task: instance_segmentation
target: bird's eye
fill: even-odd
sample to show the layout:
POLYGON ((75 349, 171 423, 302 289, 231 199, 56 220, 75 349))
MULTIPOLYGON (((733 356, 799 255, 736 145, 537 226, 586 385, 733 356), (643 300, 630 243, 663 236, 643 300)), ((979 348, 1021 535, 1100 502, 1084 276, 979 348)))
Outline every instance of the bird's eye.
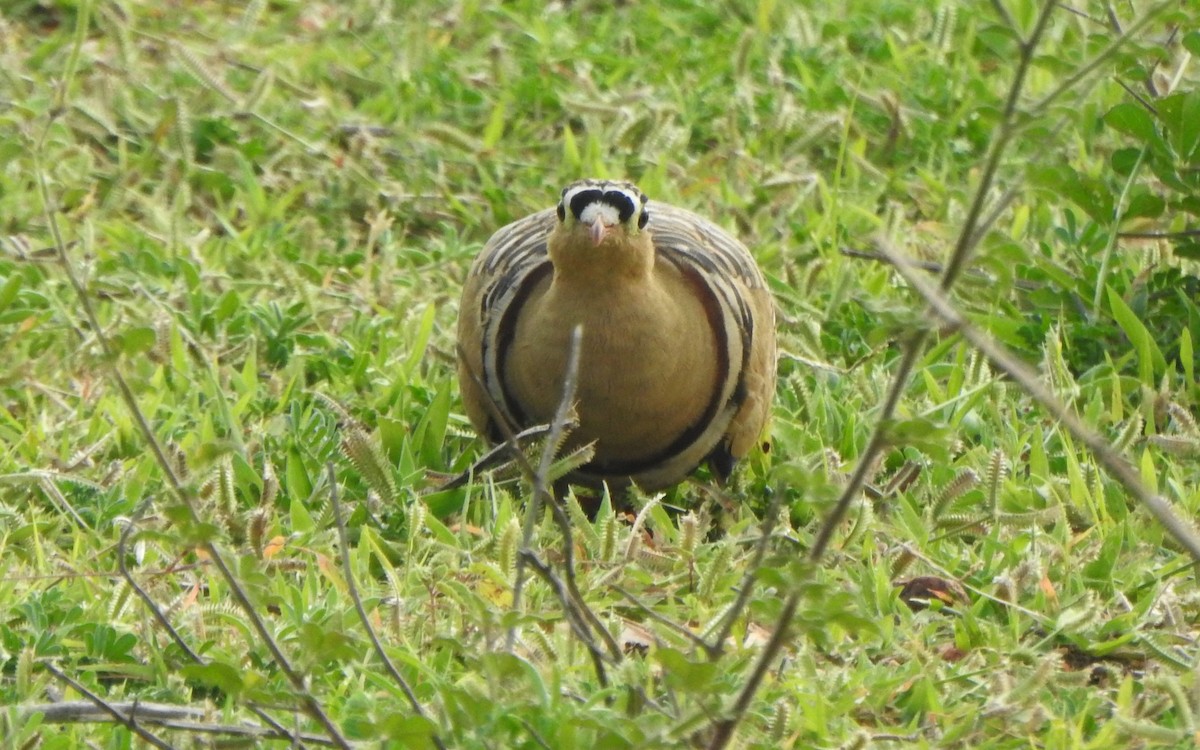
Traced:
POLYGON ((565 221, 566 210, 564 204, 560 201, 557 206, 557 217, 560 222, 565 221))
POLYGON ((639 229, 643 229, 646 227, 649 217, 649 212, 643 209, 639 217, 638 224, 639 229))

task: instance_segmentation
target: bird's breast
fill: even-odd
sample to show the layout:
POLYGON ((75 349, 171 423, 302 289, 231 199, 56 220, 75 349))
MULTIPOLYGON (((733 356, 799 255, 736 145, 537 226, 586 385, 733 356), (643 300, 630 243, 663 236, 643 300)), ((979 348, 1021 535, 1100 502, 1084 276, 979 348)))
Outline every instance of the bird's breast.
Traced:
POLYGON ((548 280, 535 289, 521 311, 502 372, 507 390, 527 419, 534 423, 549 422, 560 400, 571 332, 577 324, 583 326, 576 402, 580 425, 572 438, 574 445, 595 440, 597 464, 635 464, 662 453, 700 425, 721 388, 717 337, 704 302, 693 286, 673 268, 659 268, 653 276, 626 284, 596 287, 548 280))

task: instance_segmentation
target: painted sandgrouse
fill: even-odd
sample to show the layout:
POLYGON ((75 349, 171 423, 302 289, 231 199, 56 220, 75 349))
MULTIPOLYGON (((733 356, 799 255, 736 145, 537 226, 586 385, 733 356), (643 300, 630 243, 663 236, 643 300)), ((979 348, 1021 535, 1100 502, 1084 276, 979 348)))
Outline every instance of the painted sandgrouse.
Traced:
POLYGON ((473 263, 463 290, 458 325, 460 382, 465 410, 477 430, 493 444, 503 439, 485 402, 490 399, 514 431, 550 420, 559 402, 572 329, 582 325, 577 402, 579 424, 567 445, 596 441, 594 459, 568 478, 585 484, 636 485, 648 492, 680 482, 704 461, 722 482, 762 434, 774 392, 776 355, 773 300, 747 247, 722 229, 690 211, 650 200, 632 183, 588 179, 564 188, 558 206, 528 216, 497 230, 473 263))

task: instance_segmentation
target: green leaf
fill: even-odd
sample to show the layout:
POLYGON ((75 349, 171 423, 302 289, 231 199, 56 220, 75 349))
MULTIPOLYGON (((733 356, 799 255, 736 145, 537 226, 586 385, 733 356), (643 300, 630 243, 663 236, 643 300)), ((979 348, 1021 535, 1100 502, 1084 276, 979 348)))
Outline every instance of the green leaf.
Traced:
POLYGON ((12 302, 16 297, 21 287, 22 282, 21 277, 17 274, 12 274, 4 283, 0 288, 0 312, 3 312, 12 302))
POLYGON ((1140 473, 1142 481, 1151 492, 1156 494, 1159 492, 1158 483, 1158 472, 1155 466, 1154 457, 1150 450, 1144 450, 1141 455, 1140 468, 1140 473))
POLYGON ((235 694, 240 692, 244 686, 242 671, 228 664, 215 661, 207 664, 190 664, 182 667, 181 672, 185 679, 193 680, 207 686, 216 688, 228 694, 235 694))
POLYGON ((220 296, 216 304, 214 310, 214 315, 219 322, 223 322, 228 320, 241 308, 241 300, 236 290, 230 289, 220 296))
POLYGON ((706 660, 696 661, 689 658, 683 653, 677 650, 663 647, 655 650, 655 658, 663 666, 663 675, 669 685, 684 692, 703 694, 711 693, 716 679, 719 675, 718 665, 706 660))
POLYGON ((1067 166, 1039 166, 1031 168, 1029 175, 1033 183, 1050 189, 1060 196, 1072 201, 1082 209, 1096 222, 1107 225, 1113 219, 1113 192, 1107 184, 1096 178, 1079 172, 1067 166))
POLYGON ((1162 197, 1146 192, 1135 195, 1130 199, 1121 220, 1136 218, 1155 218, 1162 215, 1166 207, 1166 202, 1162 197))
POLYGON ((420 716, 406 715, 402 713, 392 713, 380 722, 385 736, 392 740, 398 741, 400 747, 409 748, 420 750, 436 747, 432 740, 437 726, 427 718, 420 716))
POLYGON ((1117 130, 1145 142, 1151 141, 1156 137, 1157 132, 1152 118, 1141 105, 1130 103, 1122 103, 1112 108, 1103 118, 1105 123, 1117 130))
POLYGON ((1039 480, 1046 480, 1052 477, 1044 444, 1044 437, 1042 428, 1039 424, 1034 429, 1028 442, 1029 448, 1029 458, 1030 476, 1039 480))
POLYGON ((434 326, 436 310, 434 305, 430 304, 426 306, 422 314, 417 333, 408 356, 401 368, 401 376, 395 386, 401 388, 408 386, 414 368, 424 359, 425 351, 434 326))
POLYGON ((1182 240, 1175 243, 1174 248, 1175 254, 1180 257, 1195 260, 1200 260, 1200 242, 1193 240, 1182 240))
POLYGON ((379 435, 380 445, 388 459, 394 464, 398 463, 404 444, 408 437, 409 423, 386 415, 381 415, 377 421, 377 428, 379 435))
POLYGON ((303 501, 293 498, 289 506, 289 518, 291 527, 293 531, 301 533, 307 533, 315 530, 316 524, 308 510, 305 506, 303 501))
POLYGON ((452 380, 445 380, 413 434, 421 441, 421 461, 428 466, 441 466, 443 462, 441 457, 447 429, 452 401, 451 394, 452 380))
POLYGON ((1194 56, 1200 57, 1200 31, 1191 31, 1184 35, 1182 42, 1183 47, 1189 51, 1194 56))
POLYGON ((567 169, 573 172, 578 172, 580 168, 581 159, 579 148, 573 130, 569 127, 564 127, 562 131, 563 153, 564 164, 567 169))
POLYGON ((1155 373, 1166 371, 1165 359, 1142 322, 1116 291, 1108 287, 1108 297, 1113 317, 1138 353, 1139 377, 1143 384, 1155 388, 1155 373))
POLYGON ((1114 150, 1110 158, 1110 165, 1114 172, 1121 176, 1127 176, 1131 174, 1143 157, 1144 149, 1140 148, 1131 147, 1114 150))
POLYGON ((507 105, 505 101, 501 99, 493 109, 489 120, 485 128, 483 135, 483 148, 488 149, 495 148, 503 136, 507 117, 507 105))
POLYGON ((287 493, 294 502, 302 502, 308 499, 312 492, 312 484, 304 466, 303 459, 297 449, 293 448, 288 451, 285 468, 285 488, 287 493))
POLYGON ((1200 150, 1200 89, 1166 97, 1158 102, 1158 109, 1171 144, 1174 149, 1178 160, 1186 164, 1194 160, 1200 150))
POLYGON ((1196 375, 1194 370, 1195 364, 1193 344, 1190 329, 1186 327, 1182 329, 1179 346, 1180 350, 1180 358, 1184 372, 1186 381, 1196 383, 1196 375))
POLYGON ((1112 533, 1102 542, 1100 550, 1091 561, 1083 567, 1083 575, 1093 584, 1098 586, 1105 591, 1109 589, 1113 572, 1120 563, 1120 555, 1123 545, 1123 536, 1119 533, 1112 533))
POLYGON ((148 326, 138 326, 122 332, 114 342, 123 354, 127 356, 135 356, 150 350, 155 345, 157 338, 155 330, 148 326))

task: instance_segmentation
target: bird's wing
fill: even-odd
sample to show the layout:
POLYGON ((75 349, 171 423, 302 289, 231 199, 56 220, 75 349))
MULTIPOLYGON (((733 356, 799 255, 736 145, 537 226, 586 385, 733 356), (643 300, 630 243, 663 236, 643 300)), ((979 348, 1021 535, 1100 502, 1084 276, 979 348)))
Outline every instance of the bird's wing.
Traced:
POLYGON ((712 468, 720 479, 728 476, 734 462, 748 452, 763 430, 775 386, 775 362, 774 303, 763 278, 747 248, 728 233, 702 217, 684 209, 651 201, 647 206, 650 216, 649 224, 658 254, 678 266, 706 296, 705 304, 720 314, 710 316, 719 346, 724 347, 725 372, 719 373, 722 408, 711 416, 711 429, 720 430, 723 435, 707 457, 712 468), (731 411, 733 416, 721 417, 731 411))
POLYGON ((487 403, 492 402, 512 429, 521 429, 521 420, 506 399, 498 369, 499 353, 509 344, 516 318, 515 314, 532 288, 552 270, 545 241, 556 224, 555 210, 549 209, 520 219, 503 227, 494 234, 473 262, 464 285, 458 324, 459 358, 459 377, 464 406, 472 422, 491 442, 498 442, 503 436, 487 403))

